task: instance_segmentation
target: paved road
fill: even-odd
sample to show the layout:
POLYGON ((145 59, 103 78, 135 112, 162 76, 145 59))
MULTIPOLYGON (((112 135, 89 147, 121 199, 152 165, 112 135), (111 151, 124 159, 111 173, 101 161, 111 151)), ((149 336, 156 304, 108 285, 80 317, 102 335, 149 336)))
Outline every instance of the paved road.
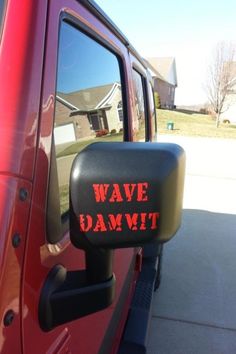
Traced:
POLYGON ((236 348, 236 190, 236 140, 228 140, 197 138, 188 138, 168 136, 161 136, 161 141, 170 141, 177 142, 185 148, 187 155, 187 171, 185 187, 183 220, 182 225, 175 238, 165 245, 164 253, 162 282, 159 290, 155 295, 148 350, 148 354, 236 354, 236 348))

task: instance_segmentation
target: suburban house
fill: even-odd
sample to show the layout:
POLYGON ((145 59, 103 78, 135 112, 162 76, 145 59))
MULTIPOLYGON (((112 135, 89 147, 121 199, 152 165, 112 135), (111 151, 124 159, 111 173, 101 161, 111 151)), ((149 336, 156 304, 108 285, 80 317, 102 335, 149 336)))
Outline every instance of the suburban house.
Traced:
POLYGON ((224 105, 223 112, 221 115, 221 121, 229 122, 232 123, 236 124, 236 62, 230 62, 232 75, 231 86, 230 92, 228 95, 224 105))
POLYGON ((153 78, 154 86, 154 92, 158 92, 160 99, 160 103, 162 108, 166 108, 173 109, 175 106, 174 99, 175 101, 175 90, 177 86, 177 80, 176 67, 175 58, 171 57, 153 57, 148 59, 147 57, 146 62, 153 78))
POLYGON ((123 114, 121 92, 121 84, 116 82, 114 83, 85 89, 68 93, 57 92, 56 99, 57 122, 54 131, 54 136, 56 145, 64 143, 71 142, 81 139, 91 137, 95 137, 96 132, 103 130, 118 132, 123 128, 123 114))

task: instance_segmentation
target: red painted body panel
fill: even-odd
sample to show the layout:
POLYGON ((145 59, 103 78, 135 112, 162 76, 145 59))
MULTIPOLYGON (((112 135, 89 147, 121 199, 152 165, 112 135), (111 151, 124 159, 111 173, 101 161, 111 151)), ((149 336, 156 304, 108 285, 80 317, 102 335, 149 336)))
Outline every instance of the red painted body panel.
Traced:
POLYGON ((46 215, 47 193, 53 126, 55 97, 58 37, 61 13, 68 13, 96 33, 114 48, 124 63, 124 75, 127 93, 129 125, 129 140, 132 140, 132 120, 135 105, 132 84, 130 56, 127 49, 112 32, 76 0, 31 1, 25 0, 19 2, 8 0, 4 27, 0 47, 0 106, 1 110, 0 123, 1 134, 0 145, 1 156, 0 161, 0 264, 1 270, 0 293, 0 349, 1 353, 27 354, 36 353, 71 353, 96 354, 102 345, 112 354, 116 353, 123 330, 139 269, 135 269, 135 257, 138 251, 131 248, 115 251, 114 270, 117 280, 115 301, 110 308, 88 316, 46 333, 40 329, 38 319, 38 306, 41 289, 48 273, 54 265, 61 264, 69 270, 84 269, 84 254, 71 245, 68 233, 57 245, 51 245, 46 242, 46 215), (120 307, 117 315, 117 321, 113 323, 112 337, 106 337, 117 306, 122 293, 126 303, 120 307), (12 325, 8 327, 3 326, 4 315, 11 308, 15 314, 12 325), (19 232, 21 239, 20 246, 16 249, 12 247, 12 235, 19 232), (28 192, 27 200, 23 202, 19 198, 19 190, 23 186, 28 192))
POLYGON ((5 20, 2 36, 0 50, 0 75, 1 79, 0 88, 0 102, 1 112, 5 113, 0 117, 1 130, 0 149, 1 153, 0 166, 0 172, 9 172, 14 175, 18 175, 28 179, 32 179, 33 175, 38 121, 39 113, 42 70, 44 47, 44 43, 46 24, 46 15, 47 5, 45 1, 41 2, 28 0, 19 1, 9 0, 7 4, 5 20))
POLYGON ((1 321, 0 326, 0 353, 21 353, 22 349, 21 340, 21 300, 20 296, 21 288, 21 277, 23 266, 23 261, 27 230, 30 205, 31 185, 29 182, 6 175, 0 175, 0 219, 1 221, 0 236, 1 243, 0 248, 0 267, 1 271, 0 276, 0 317, 1 321), (13 311, 14 315, 13 321, 10 326, 4 326, 4 317, 9 310, 13 311), (27 191, 28 195, 26 201, 21 201, 19 197, 21 187, 27 191), (12 242, 13 238, 17 233, 21 239, 18 248, 13 247, 12 242))
POLYGON ((133 249, 119 250, 115 252, 114 269, 117 281, 116 288, 116 297, 114 303, 107 309, 80 319, 47 333, 42 332, 38 323, 38 305, 41 289, 48 273, 55 264, 62 264, 69 270, 84 269, 84 254, 73 247, 68 239, 70 235, 66 234, 61 242, 53 246, 46 243, 46 216, 45 212, 47 200, 47 188, 50 159, 54 112, 57 58, 58 36, 61 12, 69 13, 98 33, 120 53, 124 60, 128 61, 128 54, 126 49, 108 29, 97 20, 76 1, 50 1, 49 11, 45 53, 44 72, 38 148, 36 161, 31 214, 29 228, 24 278, 23 305, 23 346, 25 354, 31 354, 34 343, 33 338, 37 338, 37 347, 38 353, 54 353, 66 350, 72 353, 96 354, 105 341, 105 347, 115 353, 125 321, 137 273, 135 269, 135 253, 133 249), (119 316, 124 318, 122 322, 123 326, 114 331, 114 338, 109 338, 109 343, 104 339, 109 329, 110 323, 128 274, 129 278, 127 293, 126 306, 120 309, 119 316), (31 275, 34 268, 34 276, 31 275))
POLYGON ((44 33, 46 17, 46 6, 36 4, 31 1, 16 2, 9 0, 7 4, 4 24, 0 44, 0 106, 1 110, 0 119, 0 148, 1 152, 0 161, 0 265, 1 272, 0 287, 0 349, 1 353, 22 353, 21 319, 21 295, 23 266, 31 193, 31 182, 33 176, 39 108, 41 83, 43 50, 44 46, 44 33), (8 310, 13 310, 14 316, 12 324, 8 327, 4 326, 4 317, 8 310), (26 188, 28 192, 27 200, 23 202, 19 199, 19 188, 26 188), (20 235, 21 241, 18 248, 12 247, 12 238, 15 233, 20 235), (38 17, 33 15, 38 12, 38 17))

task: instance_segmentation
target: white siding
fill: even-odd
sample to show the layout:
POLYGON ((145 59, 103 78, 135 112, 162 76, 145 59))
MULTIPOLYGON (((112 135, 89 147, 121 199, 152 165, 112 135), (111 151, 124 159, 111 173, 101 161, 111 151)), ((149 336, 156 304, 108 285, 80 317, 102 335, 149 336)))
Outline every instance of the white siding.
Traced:
POLYGON ((230 123, 236 124, 236 87, 235 89, 235 93, 232 94, 228 96, 226 101, 225 103, 225 107, 230 107, 223 113, 222 113, 221 117, 221 121, 225 120, 226 119, 230 121, 230 123))

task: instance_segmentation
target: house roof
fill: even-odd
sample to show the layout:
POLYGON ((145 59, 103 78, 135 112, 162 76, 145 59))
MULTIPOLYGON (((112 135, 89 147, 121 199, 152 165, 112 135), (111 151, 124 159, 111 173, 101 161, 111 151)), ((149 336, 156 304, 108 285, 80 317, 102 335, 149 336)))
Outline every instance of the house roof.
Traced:
POLYGON ((103 108, 107 106, 112 98, 115 91, 121 85, 118 83, 112 83, 106 85, 89 88, 82 90, 66 93, 58 92, 56 97, 58 101, 62 103, 74 111, 90 111, 96 109, 103 108))
POLYGON ((156 77, 163 81, 167 81, 165 79, 157 70, 149 61, 150 60, 142 59, 145 61, 146 65, 151 73, 152 77, 156 77))
POLYGON ((177 86, 177 78, 176 69, 175 58, 171 57, 150 57, 152 58, 147 58, 147 60, 150 64, 150 65, 155 71, 158 75, 155 75, 159 78, 175 86, 177 86))

